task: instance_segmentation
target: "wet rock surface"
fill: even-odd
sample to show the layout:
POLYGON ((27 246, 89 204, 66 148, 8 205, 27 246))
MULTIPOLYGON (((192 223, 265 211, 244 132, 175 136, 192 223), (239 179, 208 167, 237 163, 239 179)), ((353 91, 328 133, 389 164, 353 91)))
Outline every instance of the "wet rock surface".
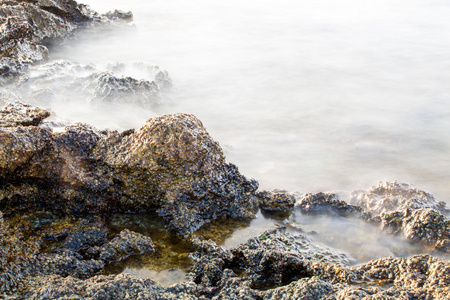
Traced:
POLYGON ((13 75, 32 63, 46 59, 48 56, 48 49, 45 45, 50 40, 62 39, 66 38, 79 27, 87 24, 108 22, 108 16, 113 19, 132 20, 130 13, 116 12, 103 16, 98 14, 91 10, 85 5, 79 4, 75 1, 43 0, 38 0, 34 1, 0 1, 0 12, 0 75, 13 75))
POLYGON ((272 191, 262 191, 257 193, 256 196, 259 201, 259 206, 263 211, 274 212, 279 212, 288 213, 294 208, 295 200, 296 202, 294 195, 290 194, 286 191, 278 190, 274 190, 272 191))
POLYGON ((301 196, 299 200, 297 201, 296 206, 299 209, 304 213, 314 214, 315 213, 329 213, 336 214, 344 216, 358 216, 362 214, 364 210, 361 207, 347 204, 345 201, 340 200, 338 195, 333 193, 323 193, 322 192, 315 194, 311 194, 309 193, 301 196))
POLYGON ((439 202, 430 194, 406 184, 395 182, 390 183, 382 183, 373 187, 367 192, 361 191, 357 191, 352 194, 351 202, 361 206, 369 211, 367 219, 371 222, 380 224, 381 229, 393 234, 403 235, 407 239, 416 242, 421 242, 433 246, 436 250, 449 253, 450 229, 450 221, 447 216, 449 211, 444 202, 439 202))
MULTIPOLYGON (((173 114, 149 119, 142 128, 121 133, 114 131, 99 131, 87 125, 82 124, 66 127, 65 132, 53 133, 49 127, 32 125, 0 128, 2 143, 0 150, 0 206, 5 208, 4 213, 18 208, 27 209, 43 205, 58 214, 107 214, 111 212, 134 212, 157 208, 172 228, 184 235, 195 231, 205 223, 224 215, 251 218, 254 201, 251 193, 257 189, 257 182, 243 177, 234 165, 226 163, 221 148, 208 134, 199 120, 189 114, 173 114)), ((22 118, 21 110, 13 110, 19 113, 16 119, 22 118)))

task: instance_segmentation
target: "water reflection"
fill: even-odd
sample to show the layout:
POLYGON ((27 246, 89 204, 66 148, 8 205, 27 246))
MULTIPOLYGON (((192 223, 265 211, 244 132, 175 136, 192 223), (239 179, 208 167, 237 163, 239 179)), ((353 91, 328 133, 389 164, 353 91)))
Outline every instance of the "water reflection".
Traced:
MULTIPOLYGON (((253 237, 259 236, 265 231, 285 224, 291 234, 305 234, 320 246, 326 246, 344 251, 354 258, 357 264, 387 256, 402 257, 424 253, 429 253, 430 249, 425 245, 409 243, 400 237, 382 233, 378 227, 355 218, 338 217, 325 214, 307 215, 297 211, 287 219, 270 214, 264 214, 258 211, 254 220, 245 220, 221 218, 204 226, 195 233, 203 238, 212 240, 228 249, 235 247, 253 237)), ((188 239, 181 239, 176 234, 165 229, 163 220, 153 212, 142 214, 124 214, 113 216, 108 225, 112 233, 111 237, 126 228, 151 237, 156 247, 156 252, 132 256, 122 261, 110 264, 105 269, 105 274, 129 273, 140 277, 149 278, 163 285, 169 285, 186 280, 186 275, 193 264, 188 255, 194 250, 188 239)))

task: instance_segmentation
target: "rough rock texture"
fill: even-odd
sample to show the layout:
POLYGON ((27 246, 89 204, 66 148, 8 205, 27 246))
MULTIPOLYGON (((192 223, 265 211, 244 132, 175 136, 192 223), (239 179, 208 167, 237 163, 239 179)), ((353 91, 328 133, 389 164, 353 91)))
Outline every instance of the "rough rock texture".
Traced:
POLYGON ((99 259, 105 262, 117 261, 124 259, 130 255, 141 254, 145 252, 151 252, 155 251, 153 243, 151 238, 147 237, 135 232, 126 229, 118 233, 120 234, 99 249, 99 259))
POLYGON ((381 182, 367 191, 356 191, 352 193, 351 203, 359 206, 375 214, 386 213, 390 213, 398 211, 402 211, 408 209, 420 209, 431 208, 445 213, 450 211, 446 207, 445 202, 439 201, 432 196, 431 194, 416 188, 411 185, 394 181, 396 182, 381 182))
POLYGON ((339 195, 332 193, 323 193, 321 192, 316 194, 306 194, 300 197, 296 204, 296 208, 297 207, 304 213, 332 213, 344 216, 360 216, 364 210, 360 207, 348 204, 344 201, 339 200, 339 195))
MULTIPOLYGON (((65 38, 81 25, 86 23, 103 22, 107 20, 107 16, 101 16, 91 10, 85 5, 80 5, 72 0, 47 0, 25 1, 7 1, 1 0, 0 7, 0 75, 5 75, 19 71, 25 66, 37 61, 45 59, 48 55, 48 48, 44 45, 48 40, 52 40, 65 38)), ((130 13, 117 12, 108 14, 111 18, 116 19, 123 17, 124 20, 131 20, 130 13)))
MULTIPOLYGON (((228 250, 218 246, 211 241, 202 241, 197 238, 192 240, 197 250, 192 256, 195 262, 192 272, 192 280, 167 287, 163 287, 149 279, 144 279, 124 274, 112 276, 96 276, 86 279, 62 275, 56 270, 54 274, 25 274, 18 295, 20 299, 189 299, 345 299, 445 299, 450 291, 450 264, 448 260, 440 259, 425 255, 421 255, 404 258, 385 258, 374 260, 359 266, 349 267, 341 263, 349 259, 343 254, 333 256, 339 251, 318 247, 302 236, 292 236, 283 229, 267 231, 263 236, 253 238, 238 247, 228 250)), ((89 265, 90 260, 83 260, 79 268, 89 265)), ((2 272, 0 279, 5 278, 2 272)), ((96 223, 88 223, 88 227, 96 223)))
POLYGON ((64 60, 54 61, 29 67, 28 72, 17 77, 15 81, 11 80, 8 88, 14 91, 16 97, 26 102, 49 105, 54 102, 75 103, 82 105, 94 105, 118 103, 130 103, 139 105, 145 108, 154 108, 160 104, 162 94, 171 87, 172 82, 167 72, 156 66, 152 66, 141 63, 127 64, 117 64, 104 66, 84 65, 64 60), (141 79, 125 76, 130 73, 140 73, 141 79))
POLYGON ((422 242, 435 247, 435 249, 440 251, 450 253, 450 221, 445 215, 449 213, 445 203, 437 201, 432 195, 421 190, 414 188, 407 184, 395 182, 391 183, 382 183, 373 187, 367 192, 361 191, 357 191, 353 193, 351 202, 361 206, 370 211, 374 215, 369 215, 368 220, 375 223, 379 223, 382 229, 390 233, 403 235, 406 239, 417 242, 422 242))
POLYGON ((325 268, 321 265, 331 266, 341 269, 344 264, 349 264, 352 260, 346 254, 336 250, 315 245, 307 238, 301 235, 291 236, 283 227, 276 230, 268 231, 259 237, 252 238, 245 243, 228 251, 216 245, 211 241, 204 241, 194 240, 193 242, 199 249, 193 256, 195 264, 191 271, 195 274, 192 280, 202 288, 204 293, 214 294, 223 288, 224 282, 223 276, 230 277, 236 277, 231 271, 244 273, 239 279, 245 281, 247 286, 254 289, 264 289, 288 284, 301 278, 322 274, 328 278, 335 276, 345 277, 345 272, 339 275, 330 268, 325 268))
POLYGON ((50 116, 50 113, 47 111, 37 107, 33 107, 19 102, 13 104, 8 102, 0 111, 0 127, 14 127, 22 125, 23 126, 28 126, 32 125, 36 126, 40 124, 42 120, 50 116))
POLYGON ((294 195, 288 193, 288 192, 280 190, 274 190, 270 192, 268 191, 262 191, 257 193, 256 196, 259 201, 259 206, 263 211, 276 212, 284 212, 288 213, 294 208, 295 200, 296 202, 294 195))
MULTIPOLYGON (((160 213, 169 223, 169 227, 178 230, 181 235, 191 233, 207 222, 223 215, 235 217, 252 217, 253 199, 251 195, 257 188, 257 182, 243 177, 234 165, 226 164, 221 148, 208 134, 199 120, 189 114, 174 114, 149 119, 141 129, 120 133, 115 131, 100 132, 89 126, 81 124, 67 127, 65 132, 53 133, 49 128, 37 126, 0 127, 0 206, 6 214, 13 210, 44 206, 58 214, 103 214, 111 212, 133 212, 158 208, 160 213)), ((23 118, 21 114, 10 116, 9 123, 14 124, 23 118)))
POLYGON ((69 276, 84 279, 91 277, 99 273, 105 265, 114 260, 120 260, 132 255, 155 251, 152 241, 149 237, 127 230, 125 230, 109 242, 107 238, 108 230, 100 219, 93 218, 85 219, 77 219, 70 217, 59 219, 53 214, 43 211, 28 211, 28 212, 4 219, 0 213, 0 293, 24 290, 30 282, 38 281, 45 276, 56 275, 63 277, 69 276))

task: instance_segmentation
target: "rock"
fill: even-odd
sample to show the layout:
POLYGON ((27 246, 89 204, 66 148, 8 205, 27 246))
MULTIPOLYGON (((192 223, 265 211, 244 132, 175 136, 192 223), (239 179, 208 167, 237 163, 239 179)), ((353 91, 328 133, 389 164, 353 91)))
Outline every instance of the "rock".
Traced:
POLYGON ((133 295, 134 299, 156 299, 156 293, 158 286, 155 282, 149 279, 140 279, 124 274, 120 274, 116 276, 96 276, 86 280, 81 280, 71 277, 64 278, 59 276, 51 276, 42 278, 36 289, 30 289, 27 299, 38 299, 42 300, 47 299, 108 299, 126 299, 133 295))
POLYGON ((348 204, 344 201, 339 200, 339 195, 332 193, 321 193, 313 194, 309 193, 302 196, 295 205, 304 213, 333 213, 344 216, 359 216, 363 213, 363 209, 357 206, 351 205, 348 204))
POLYGON ((103 215, 113 212, 135 212, 158 208, 170 227, 182 235, 192 233, 204 224, 221 216, 242 217, 253 217, 254 200, 252 194, 257 188, 257 182, 243 177, 234 165, 226 163, 221 148, 208 134, 200 121, 190 114, 174 114, 149 119, 140 130, 123 132, 109 131, 100 132, 88 125, 80 124, 67 127, 65 131, 53 133, 50 128, 41 126, 0 127, 0 205, 13 210, 17 208, 26 209, 39 206, 47 208, 57 214, 64 215, 76 214, 80 215, 95 214, 103 215))
POLYGON ((259 206, 263 211, 276 212, 282 212, 289 213, 294 207, 295 202, 295 198, 293 195, 281 190, 275 190, 271 192, 267 191, 257 192, 256 196, 259 200, 259 206))
POLYGON ((78 278, 88 278, 96 274, 103 269, 105 264, 101 261, 92 259, 88 260, 84 259, 80 254, 69 250, 63 250, 56 253, 44 253, 37 256, 33 272, 35 274, 40 274, 37 276, 48 275, 59 275, 65 277, 70 276, 78 278))
POLYGON ((100 69, 94 65, 84 65, 64 60, 57 60, 51 62, 30 67, 27 74, 16 80, 12 86, 23 101, 49 104, 53 102, 79 103, 92 106, 102 104, 110 105, 114 103, 129 104, 136 104, 148 109, 157 107, 161 102, 161 95, 172 86, 172 82, 167 72, 158 67, 144 64, 119 64, 109 65, 100 69), (128 72, 137 73, 143 78, 138 79, 127 76, 128 72), (76 90, 76 95, 72 92, 76 90))
POLYGON ((392 183, 382 183, 373 187, 367 192, 361 191, 357 191, 352 194, 352 202, 357 204, 368 210, 374 216, 370 216, 366 219, 371 222, 380 224, 381 229, 393 234, 399 234, 411 241, 424 243, 434 247, 438 251, 450 253, 449 243, 450 237, 450 221, 444 214, 448 214, 448 210, 444 202, 439 202, 430 194, 421 190, 412 187, 411 185, 394 182, 392 183))
MULTIPOLYGON (((14 74, 21 70, 32 63, 46 59, 48 55, 48 49, 44 44, 48 43, 48 40, 65 39, 71 34, 80 26, 84 24, 104 23, 109 20, 107 16, 102 16, 90 10, 88 6, 78 4, 72 0, 47 0, 25 1, 6 1, 2 0, 0 8, 0 76, 14 74)), ((132 20, 131 13, 118 12, 110 15, 114 19, 120 19, 128 21, 132 20)))
POLYGON ((359 206, 375 214, 388 214, 397 211, 403 211, 407 209, 421 209, 430 208, 446 213, 450 212, 446 207, 445 202, 439 201, 430 194, 424 191, 414 188, 412 185, 396 182, 381 182, 376 186, 374 186, 366 192, 360 190, 352 193, 351 203, 359 206))
POLYGON ((124 259, 130 255, 141 254, 145 252, 154 252, 155 250, 153 243, 150 237, 147 237, 135 232, 125 229, 118 234, 114 239, 107 243, 99 249, 100 254, 99 257, 102 261, 107 262, 116 261, 124 259))
POLYGON ((293 236, 286 232, 284 227, 274 230, 268 231, 258 238, 252 238, 245 243, 231 250, 234 261, 239 263, 244 272, 243 278, 249 278, 255 287, 267 287, 285 285, 293 281, 306 277, 310 277, 320 272, 313 272, 312 262, 329 264, 348 265, 354 261, 347 254, 334 249, 321 247, 313 244, 311 240, 302 235, 297 235, 293 236))
POLYGON ((424 299, 445 299, 450 291, 449 285, 450 281, 450 266, 449 261, 432 257, 428 255, 419 255, 406 258, 384 258, 372 261, 361 266, 353 268, 360 280, 368 282, 377 281, 379 285, 384 285, 388 286, 392 284, 395 285, 385 291, 378 291, 377 295, 391 294, 392 297, 399 296, 405 292, 409 293, 411 296, 424 299))
POLYGON ((32 125, 36 126, 40 124, 44 119, 50 116, 49 112, 43 109, 24 104, 20 102, 14 103, 8 103, 4 105, 0 111, 0 127, 14 127, 22 125, 23 126, 28 126, 32 125))

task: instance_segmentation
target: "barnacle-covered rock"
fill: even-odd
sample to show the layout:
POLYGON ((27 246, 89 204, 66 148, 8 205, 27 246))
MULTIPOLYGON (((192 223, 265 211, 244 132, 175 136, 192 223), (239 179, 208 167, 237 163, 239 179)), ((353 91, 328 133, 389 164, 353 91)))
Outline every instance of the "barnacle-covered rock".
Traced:
POLYGON ((126 299, 133 295, 134 299, 157 299, 158 285, 153 281, 149 279, 144 279, 138 278, 125 274, 120 274, 116 276, 96 276, 83 281, 72 277, 50 276, 41 278, 34 289, 29 288, 29 293, 27 299, 41 300, 60 299, 126 299))
POLYGON ((256 196, 259 201, 259 206, 263 211, 276 212, 290 212, 294 208, 295 200, 296 202, 294 195, 288 193, 288 192, 280 190, 274 190, 270 192, 268 191, 262 191, 257 193, 256 196))
POLYGON ((385 258, 374 260, 361 266, 353 268, 359 279, 365 282, 371 282, 375 281, 379 284, 388 286, 395 285, 385 291, 377 291, 380 298, 384 294, 390 294, 394 297, 406 292, 417 298, 426 299, 445 299, 450 291, 450 264, 448 260, 440 259, 427 255, 419 255, 406 258, 385 258))
POLYGON ((125 229, 118 234, 114 239, 107 243, 98 250, 100 252, 99 257, 102 261, 107 262, 115 261, 124 259, 130 255, 141 254, 145 252, 153 252, 155 251, 153 243, 150 237, 147 237, 135 232, 125 229))
POLYGON ((304 277, 309 277, 320 274, 318 265, 314 267, 313 262, 317 264, 322 263, 326 266, 331 265, 335 266, 339 269, 353 262, 352 258, 348 254, 334 249, 317 246, 308 238, 302 235, 297 235, 293 236, 286 232, 284 227, 275 230, 267 231, 259 237, 252 238, 245 243, 231 250, 235 261, 239 263, 243 268, 244 273, 243 278, 249 278, 255 287, 262 286, 284 285, 304 277))
POLYGON ((359 216, 363 213, 363 209, 357 206, 347 204, 345 201, 339 200, 339 195, 332 193, 324 193, 320 192, 320 193, 313 194, 309 193, 304 195, 297 201, 296 206, 304 213, 333 213, 345 216, 359 216))
POLYGON ((449 211, 444 202, 440 202, 428 193, 413 187, 411 185, 395 182, 391 183, 382 183, 373 187, 368 192, 360 191, 354 192, 351 201, 367 210, 372 214, 367 220, 375 223, 379 223, 382 229, 393 234, 402 234, 406 239, 417 242, 422 242, 433 246, 438 250, 444 252, 450 252, 449 244, 450 236, 450 220, 445 216, 449 211))

